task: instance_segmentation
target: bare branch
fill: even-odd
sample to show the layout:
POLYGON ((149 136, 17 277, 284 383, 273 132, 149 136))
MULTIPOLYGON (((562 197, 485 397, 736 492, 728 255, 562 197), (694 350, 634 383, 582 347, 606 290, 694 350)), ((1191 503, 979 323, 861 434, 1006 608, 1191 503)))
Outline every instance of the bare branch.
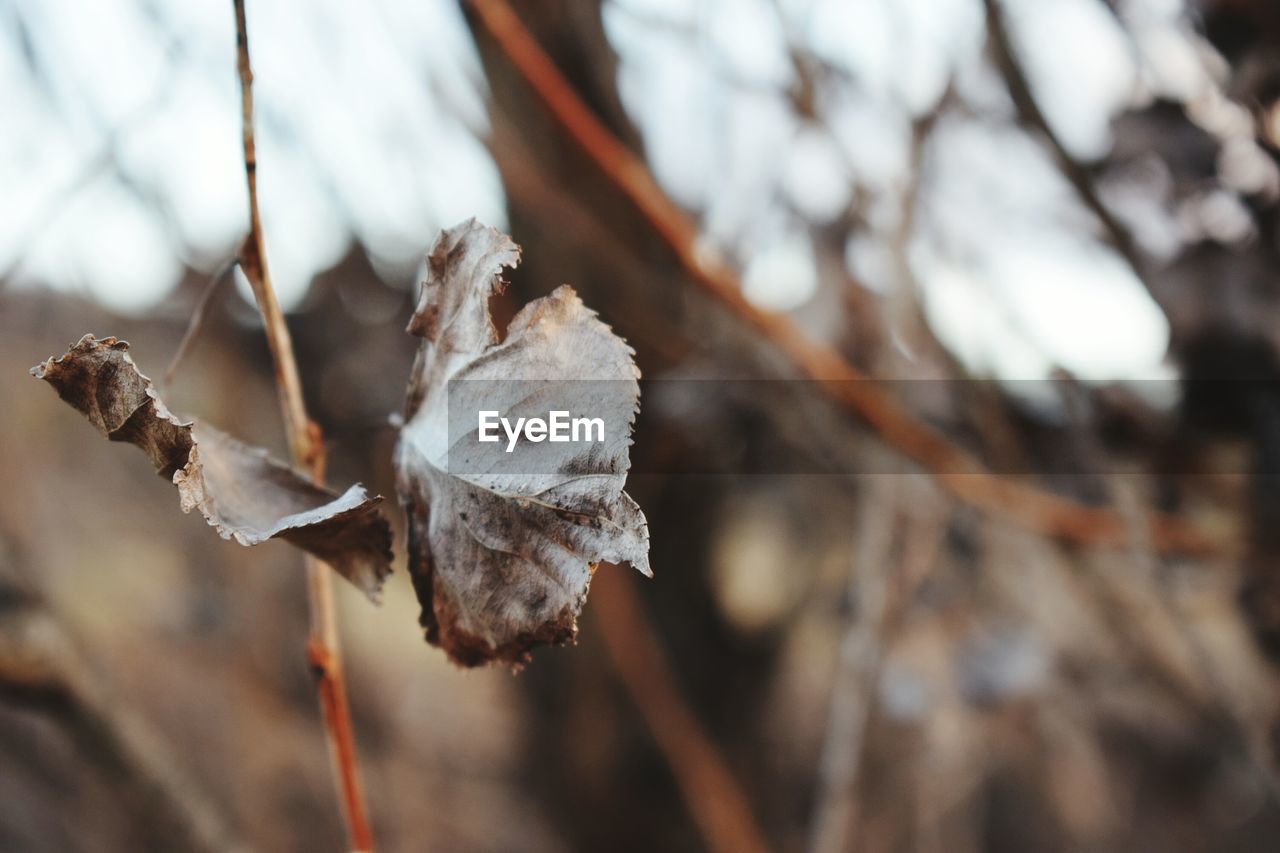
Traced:
MULTIPOLYGON (((659 187, 643 162, 612 134, 582 101, 504 0, 469 0, 481 24, 565 131, 630 201, 675 254, 694 282, 788 357, 799 373, 820 383, 828 397, 866 422, 888 445, 930 471, 943 487, 960 500, 1044 535, 1109 547, 1121 547, 1129 540, 1129 525, 1113 509, 1092 507, 990 472, 970 453, 952 443, 942 432, 915 417, 832 347, 810 340, 789 317, 760 309, 745 299, 739 277, 724 261, 706 258, 699 246, 697 227, 659 187)), ((1237 552, 1241 547, 1237 532, 1213 529, 1167 513, 1151 512, 1146 519, 1154 546, 1161 551, 1190 554, 1237 552)))
POLYGON ((768 849, 747 799, 711 739, 686 704, 679 691, 652 628, 640 607, 629 572, 596 572, 592 611, 615 669, 669 765, 692 816, 710 848, 714 853, 763 853, 768 849))
MULTIPOLYGON (((249 200, 250 231, 240 249, 239 264, 251 284, 262 318, 275 369, 276 382, 293 461, 307 470, 319 486, 325 478, 325 450, 319 428, 307 415, 290 335, 269 277, 259 210, 256 176, 257 165, 253 118, 252 72, 248 42, 244 0, 233 0, 237 31, 237 63, 241 88, 243 153, 249 200)), ((333 767, 352 846, 356 851, 372 851, 373 839, 365 808, 339 648, 330 569, 313 558, 306 559, 311 620, 306 654, 316 681, 333 767)))
POLYGON ((919 483, 898 476, 871 479, 860 503, 848 591, 857 602, 857 614, 849 622, 840 650, 832 689, 810 845, 810 853, 833 853, 854 848, 857 840, 860 766, 884 657, 915 595, 939 558, 951 513, 950 500, 936 500, 936 492, 928 480, 923 481, 929 494, 910 494, 919 483), (919 512, 920 499, 928 497, 938 506, 919 512))
POLYGON ((1060 170, 1086 208, 1098 219, 1111 243, 1142 279, 1140 258, 1132 236, 1128 229, 1106 206, 1099 195, 1086 167, 1071 154, 1053 129, 1034 96, 1011 39, 999 0, 984 0, 988 33, 997 63, 1021 123, 1038 131, 1052 152, 1060 170))
POLYGON ((203 329, 207 309, 222 282, 232 274, 235 266, 235 260, 231 259, 221 266, 208 281, 194 309, 183 336, 172 358, 163 375, 163 381, 166 386, 171 382, 172 378, 203 329))

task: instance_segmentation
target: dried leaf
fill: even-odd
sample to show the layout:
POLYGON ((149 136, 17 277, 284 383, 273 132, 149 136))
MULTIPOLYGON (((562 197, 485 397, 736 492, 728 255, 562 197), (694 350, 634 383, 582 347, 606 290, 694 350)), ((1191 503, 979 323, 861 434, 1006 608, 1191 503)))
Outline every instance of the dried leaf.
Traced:
POLYGON ((469 666, 495 661, 523 664, 535 645, 571 641, 595 566, 601 562, 628 562, 648 576, 648 528, 640 508, 623 490, 629 463, 630 428, 638 407, 639 389, 633 351, 586 307, 568 285, 528 304, 515 316, 501 341, 489 313, 488 299, 502 288, 501 271, 518 263, 520 249, 506 236, 473 220, 442 233, 429 255, 427 276, 408 331, 423 338, 409 385, 404 427, 397 450, 398 487, 409 518, 409 567, 422 608, 421 622, 429 642, 441 646, 455 662, 469 666), (533 405, 528 396, 480 400, 476 396, 507 380, 556 380, 565 409, 606 412, 621 428, 605 443, 594 445, 536 444, 540 473, 500 473, 449 464, 459 443, 457 426, 449 421, 449 387, 475 388, 472 401, 512 415, 533 405), (482 380, 460 387, 462 380, 482 380))
POLYGON ((150 380, 139 371, 127 352, 128 344, 113 337, 98 340, 87 334, 63 356, 32 368, 31 374, 52 384, 63 399, 78 410, 110 440, 130 442, 146 452, 158 474, 176 484, 184 513, 196 508, 222 537, 249 546, 275 538, 283 539, 323 560, 376 601, 384 577, 390 572, 390 528, 377 507, 382 497, 369 497, 359 484, 340 494, 315 485, 289 467, 271 460, 263 449, 251 447, 208 425, 183 421, 172 415, 157 395, 150 380))

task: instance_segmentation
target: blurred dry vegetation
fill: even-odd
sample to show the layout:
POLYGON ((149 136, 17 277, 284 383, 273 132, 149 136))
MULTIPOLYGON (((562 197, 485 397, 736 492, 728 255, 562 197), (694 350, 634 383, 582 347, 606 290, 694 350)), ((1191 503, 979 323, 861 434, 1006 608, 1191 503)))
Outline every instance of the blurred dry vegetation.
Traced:
MULTIPOLYGON (((698 763, 711 745, 740 789, 763 845, 776 850, 1271 850, 1280 836, 1280 387, 1279 184, 1237 190, 1221 173, 1229 140, 1200 104, 1157 99, 1117 116, 1107 156, 1081 163, 1056 139, 1024 77, 1020 58, 1054 46, 1011 39, 1000 0, 987 0, 986 65, 1007 95, 984 119, 1029 135, 1066 177, 1083 232, 1131 266, 1169 322, 1169 360, 1184 380, 1174 407, 1059 373, 1051 405, 1035 405, 974 373, 932 333, 906 253, 916 204, 927 207, 929 135, 940 120, 983 111, 951 87, 912 119, 913 180, 896 226, 877 231, 858 189, 837 219, 804 226, 813 243, 819 291, 794 314, 798 326, 866 375, 953 380, 916 413, 994 470, 1036 471, 1018 481, 1107 512, 1125 533, 1105 543, 1042 531, 968 499, 812 383, 779 383, 751 400, 710 382, 696 406, 643 399, 628 488, 650 520, 653 582, 605 566, 596 576, 577 647, 541 650, 524 672, 459 670, 423 642, 403 561, 403 518, 392 512, 398 563, 379 609, 342 583, 337 588, 348 684, 374 832, 382 850, 695 850, 724 844, 698 763), (1203 235, 1156 254, 1111 199, 1149 191, 1151 169, 1164 176, 1150 202, 1171 209, 1229 194, 1248 221, 1246 238, 1203 235), (845 262, 846 241, 858 235, 882 242, 900 262, 888 285, 869 287, 845 262), (1147 519, 1154 510, 1211 533, 1217 548, 1190 555, 1159 548, 1147 519), (779 475, 816 462, 831 476, 779 475)), ((0 850, 341 849, 345 838, 302 646, 308 627, 299 556, 282 543, 247 549, 217 539, 127 447, 108 445, 26 371, 86 332, 128 339, 141 370, 159 381, 212 277, 194 269, 146 316, 117 316, 82 294, 0 286, 0 850)), ((802 378, 792 357, 699 284, 691 267, 547 108, 468 2, 464 4, 489 89, 488 139, 524 262, 495 310, 500 316, 567 281, 634 346, 645 377, 802 378)), ((401 330, 412 308, 414 273, 387 273, 359 246, 317 278, 289 318, 311 415, 325 430, 331 482, 392 496, 394 428, 416 342, 401 330)), ((214 291, 195 345, 161 390, 170 406, 287 456, 265 340, 252 306, 226 284, 214 291)), ((1219 86, 1210 96, 1247 118, 1246 137, 1273 170, 1280 156, 1280 14, 1272 0, 1197 0, 1182 14, 1219 86)), ((513 2, 528 30, 597 118, 633 152, 644 151, 618 91, 615 58, 595 1, 513 2)), ((823 105, 856 85, 793 42, 794 84, 785 96, 798 120, 823 127, 823 105)), ((1129 3, 1099 3, 1125 27, 1129 3)))

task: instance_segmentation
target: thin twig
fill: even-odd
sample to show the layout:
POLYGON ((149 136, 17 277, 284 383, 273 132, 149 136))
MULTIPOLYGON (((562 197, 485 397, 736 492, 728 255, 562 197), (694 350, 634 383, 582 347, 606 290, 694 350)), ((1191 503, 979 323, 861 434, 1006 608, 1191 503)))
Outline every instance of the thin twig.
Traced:
POLYGON ((883 662, 920 587, 936 566, 953 509, 949 499, 927 500, 937 494, 930 481, 923 481, 927 494, 912 494, 921 482, 897 476, 871 479, 858 507, 859 516, 848 590, 858 607, 846 630, 833 681, 809 848, 812 853, 833 853, 854 848, 859 833, 860 769, 883 662))
MULTIPOLYGON (((897 309, 895 320, 904 325, 902 331, 908 347, 930 358, 956 376, 964 376, 964 370, 936 336, 923 310, 922 290, 910 259, 911 242, 915 237, 930 139, 939 122, 955 100, 954 83, 949 82, 941 97, 929 111, 912 122, 907 179, 903 183, 900 194, 900 218, 887 241, 895 270, 895 283, 892 306, 897 309)), ((896 357, 896 348, 887 348, 881 359, 896 357)))
POLYGON ((1126 226, 1108 209, 1098 193, 1086 167, 1069 152, 1039 106, 1013 45, 999 0, 984 0, 989 39, 999 68, 1021 123, 1038 131, 1051 150, 1060 170, 1087 209, 1098 219, 1113 246, 1127 261, 1139 278, 1143 279, 1140 260, 1132 235, 1126 226))
MULTIPOLYGON (((1197 627, 1197 621, 1170 583, 1159 578, 1160 562, 1152 553, 1143 531, 1135 525, 1130 547, 1131 563, 1142 566, 1151 578, 1150 589, 1156 605, 1135 610, 1133 622, 1140 626, 1146 621, 1162 618, 1185 646, 1191 666, 1199 675, 1199 684, 1193 685, 1198 694, 1194 698, 1203 701, 1216 701, 1238 727, 1247 757, 1265 783, 1272 798, 1280 802, 1280 769, 1277 765, 1264 720, 1240 705, 1224 680, 1215 660, 1197 627), (1151 613, 1144 621, 1142 612, 1151 613)), ((1109 484, 1121 511, 1133 516, 1139 512, 1140 502, 1135 486, 1121 477, 1112 477, 1109 484)), ((1149 645, 1152 657, 1159 664, 1166 658, 1155 635, 1149 645)))
POLYGON ((593 590, 591 611, 599 627, 610 659, 672 771, 684 799, 709 848, 717 853, 764 853, 768 848, 746 797, 708 735, 681 696, 656 637, 638 602, 630 575, 617 567, 601 566, 617 570, 597 574, 593 590))
MULTIPOLYGON (((942 432, 914 416, 832 347, 810 340, 789 317, 759 309, 745 298, 738 275, 722 260, 707 257, 694 222, 662 191, 642 161, 614 136, 579 98, 505 0, 467 0, 481 24, 561 126, 611 182, 615 184, 670 247, 695 283, 772 343, 804 376, 817 381, 832 400, 854 413, 878 433, 887 444, 925 468, 955 497, 987 512, 1001 516, 1040 534, 1095 545, 1120 548, 1128 541, 1129 527, 1114 510, 1086 505, 992 473, 970 453, 952 443, 942 432)), ((1146 519, 1154 545, 1162 552, 1193 554, 1238 552, 1240 536, 1166 513, 1151 512, 1146 519)))
POLYGON ((167 386, 174 375, 202 330, 208 307, 222 282, 229 277, 236 265, 236 261, 233 257, 225 263, 210 279, 194 308, 183 336, 163 375, 163 381, 167 386))
POLYGON ((866 730, 881 659, 884 626, 888 617, 895 527, 901 506, 900 477, 873 478, 858 507, 859 521, 849 581, 849 596, 857 602, 857 614, 850 621, 841 646, 831 695, 829 713, 820 760, 819 779, 809 850, 813 853, 836 853, 853 848, 856 837, 857 783, 866 730))
MULTIPOLYGON (((237 31, 237 63, 241 90, 244 163, 248 189, 250 230, 240 249, 239 263, 252 288, 261 314, 275 370, 275 376, 293 463, 307 470, 316 484, 322 484, 325 476, 325 450, 319 429, 306 412, 298 370, 287 325, 272 286, 267 267, 257 194, 252 85, 253 75, 250 62, 244 0, 233 0, 237 31)), ((374 842, 366 813, 339 648, 330 569, 324 564, 310 557, 306 558, 310 613, 310 625, 307 654, 316 682, 333 768, 353 850, 372 851, 374 842)))

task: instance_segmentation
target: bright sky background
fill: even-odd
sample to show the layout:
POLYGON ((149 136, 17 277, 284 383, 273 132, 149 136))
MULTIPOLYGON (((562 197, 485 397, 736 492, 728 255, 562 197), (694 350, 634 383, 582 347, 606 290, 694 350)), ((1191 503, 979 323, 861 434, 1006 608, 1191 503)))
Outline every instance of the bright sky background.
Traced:
MULTIPOLYGON (((886 238, 897 225, 907 173, 911 118, 932 108, 951 80, 969 108, 939 124, 925 159, 924 200, 909 257, 937 332, 975 369, 1005 377, 1042 377, 1056 362, 1089 379, 1161 376, 1168 331, 1163 318, 1125 263, 1093 236, 1093 226, 1040 144, 1011 125, 1008 99, 985 59, 981 0, 609 0, 606 30, 621 58, 620 92, 643 133, 655 174, 672 195, 701 219, 708 238, 742 265, 750 298, 781 310, 801 307, 819 288, 808 226, 840 216, 858 186, 868 200, 869 229, 849 243, 847 259, 859 277, 881 291, 897 286, 886 238), (786 38, 806 46, 845 75, 849 83, 820 97, 821 125, 797 120, 783 95, 792 78, 786 38)), ((246 225, 230 0, 157 0, 111 3, 68 0, 12 0, 0 10, 0 270, 14 268, 17 285, 82 291, 121 312, 146 312, 164 298, 188 266, 209 271, 225 262, 246 225)), ((454 0, 249 0, 249 22, 257 79, 260 179, 269 257, 283 302, 296 306, 312 279, 361 241, 381 269, 402 278, 415 267, 437 230, 472 215, 502 228, 505 201, 496 169, 472 130, 485 131, 483 74, 454 0)), ((1134 0, 1125 6, 1136 37, 1130 39, 1098 0, 1008 0, 1009 18, 1039 99, 1064 142, 1084 160, 1106 154, 1111 116, 1156 94, 1193 100, 1210 87, 1203 54, 1182 18, 1181 0, 1134 0)), ((1152 204, 1138 207, 1137 232, 1152 250, 1170 253, 1186 235, 1187 224, 1152 204)))

